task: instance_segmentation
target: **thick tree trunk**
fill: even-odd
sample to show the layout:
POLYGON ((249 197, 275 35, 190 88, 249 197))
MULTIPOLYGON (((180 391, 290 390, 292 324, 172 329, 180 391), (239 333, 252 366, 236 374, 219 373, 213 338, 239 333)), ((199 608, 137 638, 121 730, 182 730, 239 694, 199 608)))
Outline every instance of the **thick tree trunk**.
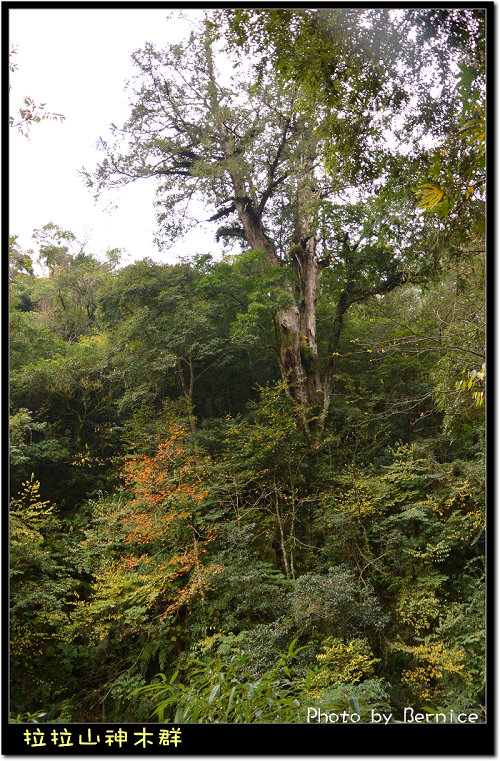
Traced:
MULTIPOLYGON (((321 401, 321 382, 318 365, 316 335, 316 291, 320 268, 316 258, 316 245, 315 230, 316 218, 315 207, 318 195, 314 173, 314 162, 316 154, 316 141, 309 136, 303 142, 296 181, 296 200, 295 241, 292 252, 293 270, 299 285, 289 282, 287 288, 291 306, 278 312, 275 319, 277 331, 280 369, 290 396, 299 404, 304 428, 308 431, 307 419, 313 411, 318 409, 321 401)), ((234 194, 232 200, 243 230, 243 235, 252 249, 265 251, 271 266, 280 266, 284 263, 278 255, 275 245, 266 233, 262 218, 262 213, 266 202, 279 181, 274 174, 290 128, 291 118, 284 123, 282 139, 278 148, 274 164, 270 165, 269 184, 259 200, 247 180, 245 166, 237 160, 239 150, 236 145, 235 133, 225 124, 220 106, 211 50, 208 37, 205 41, 206 58, 210 81, 209 91, 212 113, 219 116, 219 140, 223 154, 234 162, 229 173, 234 194)))
MULTIPOLYGON (((313 234, 301 240, 292 249, 292 268, 297 281, 288 283, 287 289, 290 300, 290 307, 279 311, 275 318, 278 336, 280 370, 292 399, 300 405, 306 418, 319 409, 322 399, 321 393, 322 387, 319 369, 316 333, 316 308, 317 286, 321 268, 316 257, 316 240, 313 234)), ((235 206, 248 243, 252 248, 266 251, 271 266, 278 266, 282 264, 272 243, 265 233, 262 222, 254 210, 254 206, 250 198, 235 194, 235 206)), ((232 178, 236 193, 244 193, 243 184, 232 178)))
POLYGON ((303 154, 300 161, 301 170, 297 178, 294 246, 291 251, 293 270, 298 282, 298 291, 295 295, 295 302, 289 310, 278 318, 286 334, 281 351, 281 362, 285 372, 289 375, 293 397, 304 406, 307 414, 311 415, 318 411, 321 400, 322 384, 319 370, 316 331, 316 302, 318 281, 321 269, 317 259, 316 218, 315 210, 318 199, 318 192, 314 175, 314 159, 316 151, 315 141, 309 141, 302 146, 303 154))
POLYGON ((304 407, 307 414, 313 411, 321 401, 321 379, 318 364, 316 333, 316 293, 319 274, 319 267, 314 255, 314 239, 311 245, 307 245, 304 250, 294 254, 294 268, 299 283, 297 292, 291 294, 293 301, 288 309, 279 311, 276 316, 279 332, 280 369, 287 384, 292 398, 304 407))
POLYGON ((306 391, 308 402, 313 408, 318 404, 322 386, 318 363, 318 354, 316 332, 316 308, 317 288, 320 270, 316 257, 316 241, 314 237, 309 237, 305 243, 303 253, 298 260, 300 265, 299 270, 300 281, 299 310, 300 319, 299 328, 301 359, 306 378, 306 391))

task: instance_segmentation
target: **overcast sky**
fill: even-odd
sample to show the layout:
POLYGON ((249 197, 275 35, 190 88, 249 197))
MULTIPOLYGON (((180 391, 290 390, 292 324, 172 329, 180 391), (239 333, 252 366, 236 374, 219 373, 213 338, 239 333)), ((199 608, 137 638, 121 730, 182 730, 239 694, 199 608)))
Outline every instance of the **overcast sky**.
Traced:
MULTIPOLYGON (((31 236, 33 230, 51 222, 89 241, 88 251, 99 254, 109 248, 125 248, 124 263, 149 256, 158 261, 174 261, 178 256, 217 251, 213 230, 193 233, 168 252, 159 253, 154 244, 154 182, 134 183, 107 196, 118 208, 110 212, 104 202, 96 202, 78 172, 82 167, 93 168, 101 156, 95 148, 98 138, 107 136, 110 123, 120 124, 130 115, 124 84, 132 72, 131 53, 149 41, 159 45, 180 40, 187 34, 186 21, 167 18, 168 9, 10 9, 10 45, 18 49, 13 59, 18 69, 11 75, 10 113, 14 115, 25 96, 30 96, 37 104, 45 102, 47 111, 62 113, 66 117, 63 123, 47 121, 32 126, 29 139, 10 129, 10 235, 17 234, 22 248, 34 246, 31 236)), ((185 14, 197 12, 186 8, 185 14)))

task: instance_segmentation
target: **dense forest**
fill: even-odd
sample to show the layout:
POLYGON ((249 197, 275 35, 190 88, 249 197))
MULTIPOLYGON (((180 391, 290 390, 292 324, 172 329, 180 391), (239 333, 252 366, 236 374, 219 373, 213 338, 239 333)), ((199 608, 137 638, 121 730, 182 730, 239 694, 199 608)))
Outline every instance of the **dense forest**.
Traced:
MULTIPOLYGON (((219 9, 186 18, 186 42, 158 49, 147 43, 133 54, 136 75, 128 84, 131 115, 100 144, 101 162, 84 170, 81 178, 97 196, 138 180, 157 185, 158 243, 166 248, 200 221, 213 226, 205 253, 188 251, 173 265, 142 258, 124 266, 118 249, 97 253, 53 221, 34 231, 32 250, 22 248, 13 230, 10 245, 10 721, 69 722, 306 722, 308 706, 331 711, 391 711, 397 721, 406 707, 485 718, 484 574, 485 228, 485 10, 477 7, 357 9, 219 9)), ((34 130, 36 120, 26 107, 20 121, 34 130)))

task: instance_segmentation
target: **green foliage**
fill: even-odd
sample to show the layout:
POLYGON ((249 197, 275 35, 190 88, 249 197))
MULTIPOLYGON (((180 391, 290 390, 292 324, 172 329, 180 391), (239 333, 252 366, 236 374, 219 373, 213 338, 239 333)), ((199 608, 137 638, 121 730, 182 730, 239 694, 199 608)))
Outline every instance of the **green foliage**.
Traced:
POLYGON ((26 451, 28 446, 32 444, 33 431, 43 431, 46 427, 46 423, 39 423, 33 420, 32 416, 29 410, 21 408, 18 412, 12 415, 9 422, 10 438, 10 443, 9 452, 11 465, 14 466, 30 461, 30 454, 26 451), (29 438, 29 444, 26 443, 26 438, 29 438))
POLYGON ((353 710, 361 717, 361 723, 371 723, 371 711, 386 712, 391 710, 389 690, 389 684, 383 679, 366 679, 358 683, 338 683, 322 690, 319 697, 311 696, 310 705, 324 712, 334 711, 339 713, 345 710, 349 713, 353 710))
POLYGON ((21 724, 29 723, 33 723, 37 724, 46 714, 45 712, 36 711, 32 712, 25 712, 24 714, 20 714, 10 715, 9 719, 9 723, 23 723, 21 724))
POLYGON ((96 311, 98 290, 106 281, 115 267, 119 254, 118 250, 106 251, 103 262, 85 250, 85 244, 78 242, 74 234, 61 228, 51 222, 39 230, 34 230, 33 237, 37 242, 39 251, 38 264, 48 276, 34 281, 31 298, 37 310, 40 324, 45 325, 69 342, 73 342, 83 336, 91 334, 97 326, 96 311))
POLYGON ((346 644, 342 640, 337 638, 327 637, 322 644, 322 651, 316 657, 319 662, 320 668, 311 681, 311 688, 313 692, 341 683, 356 683, 373 672, 373 665, 379 660, 374 658, 368 643, 360 638, 353 639, 346 644))
MULTIPOLYGON (((469 391, 475 386, 481 385, 485 379, 486 373, 485 363, 483 363, 480 370, 473 370, 468 373, 468 380, 466 381, 462 380, 457 382, 456 389, 463 391, 467 390, 469 391)), ((484 390, 473 390, 472 397, 475 402, 475 406, 482 406, 484 402, 484 390)))
POLYGON ((156 706, 154 712, 160 722, 207 723, 257 723, 284 723, 300 721, 304 711, 304 680, 293 675, 293 661, 302 648, 297 648, 294 639, 286 652, 282 653, 276 665, 262 674, 258 679, 249 679, 245 666, 250 656, 242 651, 228 658, 217 657, 207 661, 192 658, 186 665, 184 679, 177 671, 169 678, 163 674, 158 675, 159 681, 139 689, 154 699, 156 706))
POLYGON ((484 406, 486 373, 485 358, 485 333, 486 315, 484 258, 480 253, 466 258, 455 269, 454 276, 443 280, 434 296, 435 307, 440 317, 440 334, 442 349, 432 371, 438 405, 444 413, 444 428, 453 438, 461 431, 463 436, 467 431, 479 436, 484 427, 484 406))
POLYGON ((322 575, 311 573, 301 576, 297 581, 291 597, 294 619, 303 630, 312 627, 325 633, 329 631, 338 636, 350 637, 358 635, 369 627, 373 632, 382 629, 386 620, 376 599, 369 589, 359 587, 352 571, 340 567, 331 569, 327 575, 322 575))
POLYGON ((187 201, 205 199, 218 243, 239 239, 243 250, 192 256, 168 265, 146 259, 118 268, 119 251, 93 256, 70 232, 50 223, 34 233, 36 251, 22 251, 14 235, 10 242, 10 429, 11 701, 13 722, 145 722, 306 722, 308 707, 359 713, 364 723, 371 709, 401 717, 402 707, 484 713, 485 652, 484 337, 484 42, 482 9, 236 9, 211 12, 200 37, 158 51, 149 44, 133 55, 137 70, 129 120, 104 148, 105 159, 89 180, 97 190, 152 176, 158 184, 159 238, 174 241, 194 221, 187 201), (235 81, 219 80, 216 68, 223 35, 235 81), (242 49, 254 52, 257 68, 241 65, 242 49))
POLYGON ((68 619, 69 602, 74 596, 78 583, 73 570, 74 548, 71 536, 64 537, 65 527, 56 513, 54 506, 40 498, 39 484, 32 478, 23 484, 22 492, 11 502, 10 517, 10 578, 11 695, 13 709, 19 711, 29 708, 35 711, 38 706, 52 700, 55 694, 63 692, 68 662, 60 662, 64 632, 68 619), (28 671, 31 675, 29 686, 25 684, 25 676, 28 671), (50 683, 52 694, 49 698, 48 689, 50 683))
POLYGON ((418 205, 429 215, 436 215, 444 224, 439 225, 431 245, 436 248, 443 243, 443 232, 450 240, 467 241, 472 234, 484 236, 485 224, 484 206, 486 177, 485 172, 486 113, 485 108, 485 22, 481 14, 475 14, 475 46, 460 45, 458 70, 455 74, 454 86, 457 101, 453 121, 444 138, 434 150, 429 152, 425 168, 427 179, 416 191, 420 198, 418 205))

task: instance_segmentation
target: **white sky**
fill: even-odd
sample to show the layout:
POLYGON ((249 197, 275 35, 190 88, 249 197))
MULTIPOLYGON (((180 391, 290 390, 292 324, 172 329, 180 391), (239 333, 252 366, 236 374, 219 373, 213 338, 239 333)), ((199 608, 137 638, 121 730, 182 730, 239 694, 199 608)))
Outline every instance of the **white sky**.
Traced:
MULTIPOLYGON (((13 129, 9 130, 10 146, 10 235, 18 234, 20 245, 25 249, 34 246, 31 236, 33 230, 51 222, 73 232, 79 240, 88 239, 87 251, 98 255, 109 248, 126 248, 123 264, 149 256, 157 261, 175 261, 177 256, 219 251, 214 239, 215 228, 193 232, 172 249, 161 254, 154 245, 155 214, 153 205, 155 186, 154 181, 133 184, 106 196, 118 209, 109 211, 104 202, 96 202, 78 172, 84 166, 91 170, 102 157, 95 147, 98 138, 107 136, 110 122, 120 125, 130 114, 124 83, 132 75, 131 53, 149 41, 158 45, 179 42, 187 33, 186 21, 167 19, 168 9, 122 9, 115 10, 101 9, 10 9, 10 44, 18 49, 13 59, 18 69, 11 75, 10 113, 14 115, 27 95, 38 104, 45 103, 47 111, 61 113, 67 118, 61 123, 47 120, 31 127, 29 140, 13 129)), ((186 8, 183 13, 197 13, 186 8)))

